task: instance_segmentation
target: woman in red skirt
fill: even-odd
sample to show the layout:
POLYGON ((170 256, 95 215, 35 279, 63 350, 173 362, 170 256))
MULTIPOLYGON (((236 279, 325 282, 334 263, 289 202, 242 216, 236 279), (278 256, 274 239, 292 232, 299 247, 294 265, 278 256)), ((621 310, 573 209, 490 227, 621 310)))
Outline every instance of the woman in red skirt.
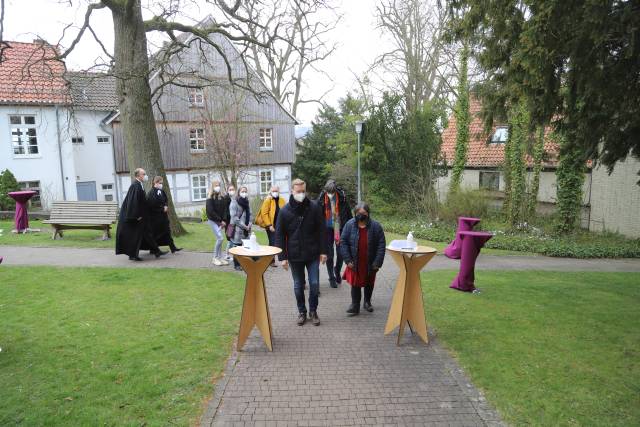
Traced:
POLYGON ((347 311, 351 317, 359 314, 362 297, 362 290, 364 287, 364 301, 363 308, 369 312, 374 312, 371 303, 371 299, 374 286, 376 273, 381 267, 384 261, 386 244, 384 232, 380 224, 370 218, 370 209, 367 204, 361 202, 354 209, 355 218, 348 221, 342 231, 339 248, 344 261, 347 265, 343 278, 351 285, 351 296, 352 302, 347 311))

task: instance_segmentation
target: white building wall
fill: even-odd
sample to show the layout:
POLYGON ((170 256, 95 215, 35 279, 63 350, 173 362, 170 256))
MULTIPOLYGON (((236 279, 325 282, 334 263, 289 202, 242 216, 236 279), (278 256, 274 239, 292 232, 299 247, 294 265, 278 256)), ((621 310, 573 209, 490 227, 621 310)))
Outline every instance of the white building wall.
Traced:
POLYGON ((9 169, 16 177, 18 181, 39 181, 40 185, 43 210, 49 208, 52 201, 64 199, 65 195, 67 200, 75 200, 76 196, 75 174, 75 167, 72 147, 69 139, 65 137, 65 130, 68 125, 69 114, 65 108, 59 108, 57 116, 55 107, 0 106, 0 170, 9 169), (11 126, 9 120, 9 115, 32 115, 36 117, 36 132, 38 140, 38 155, 15 156, 13 151, 11 139, 11 126), (60 135, 60 144, 57 143, 60 135))
POLYGON ((106 200, 106 196, 111 196, 116 201, 117 193, 115 183, 115 172, 112 143, 111 126, 101 126, 101 122, 110 112, 104 111, 75 110, 71 119, 71 125, 67 131, 68 138, 83 137, 83 144, 72 144, 76 178, 76 182, 95 182, 96 188, 97 200, 102 201, 106 200), (98 142, 98 137, 108 137, 108 142, 98 142), (103 189, 103 185, 111 185, 112 189, 103 189))

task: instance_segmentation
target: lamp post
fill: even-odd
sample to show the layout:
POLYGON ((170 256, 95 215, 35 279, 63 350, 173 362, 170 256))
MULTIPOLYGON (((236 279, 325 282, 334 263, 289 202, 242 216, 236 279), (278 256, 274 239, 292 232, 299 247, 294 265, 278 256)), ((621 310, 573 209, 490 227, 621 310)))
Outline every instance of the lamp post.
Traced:
POLYGON ((357 143, 357 199, 359 204, 362 200, 361 197, 361 174, 360 157, 360 153, 361 137, 363 126, 363 121, 356 121, 355 125, 355 129, 358 136, 357 143))

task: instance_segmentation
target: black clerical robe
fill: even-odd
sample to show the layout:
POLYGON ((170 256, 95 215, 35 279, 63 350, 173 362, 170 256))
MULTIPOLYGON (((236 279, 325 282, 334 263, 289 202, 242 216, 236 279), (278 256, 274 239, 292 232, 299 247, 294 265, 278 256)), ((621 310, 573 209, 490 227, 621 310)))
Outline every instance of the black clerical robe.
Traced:
POLYGON ((158 247, 152 237, 148 223, 149 219, 149 210, 147 205, 145 192, 143 186, 139 181, 135 180, 131 185, 123 202, 120 211, 118 224, 116 232, 116 255, 121 254, 125 254, 131 257, 137 257, 142 244, 149 248, 154 252, 158 251, 158 247))
POLYGON ((173 240, 171 236, 169 216, 165 211, 165 207, 168 206, 168 200, 166 194, 163 190, 152 188, 147 194, 147 203, 149 210, 149 223, 151 228, 151 232, 158 246, 167 246, 174 247, 173 240))

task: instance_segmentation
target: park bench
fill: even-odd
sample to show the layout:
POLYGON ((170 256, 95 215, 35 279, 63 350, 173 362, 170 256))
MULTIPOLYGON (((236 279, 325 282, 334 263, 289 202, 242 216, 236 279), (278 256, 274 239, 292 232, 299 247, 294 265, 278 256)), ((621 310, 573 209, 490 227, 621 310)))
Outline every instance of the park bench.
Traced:
POLYGON ((118 206, 116 202, 91 201, 58 201, 53 203, 49 220, 43 222, 51 225, 54 229, 52 239, 56 239, 58 235, 63 238, 63 230, 76 229, 94 229, 103 231, 103 240, 111 239, 111 227, 116 221, 118 210, 118 206))

